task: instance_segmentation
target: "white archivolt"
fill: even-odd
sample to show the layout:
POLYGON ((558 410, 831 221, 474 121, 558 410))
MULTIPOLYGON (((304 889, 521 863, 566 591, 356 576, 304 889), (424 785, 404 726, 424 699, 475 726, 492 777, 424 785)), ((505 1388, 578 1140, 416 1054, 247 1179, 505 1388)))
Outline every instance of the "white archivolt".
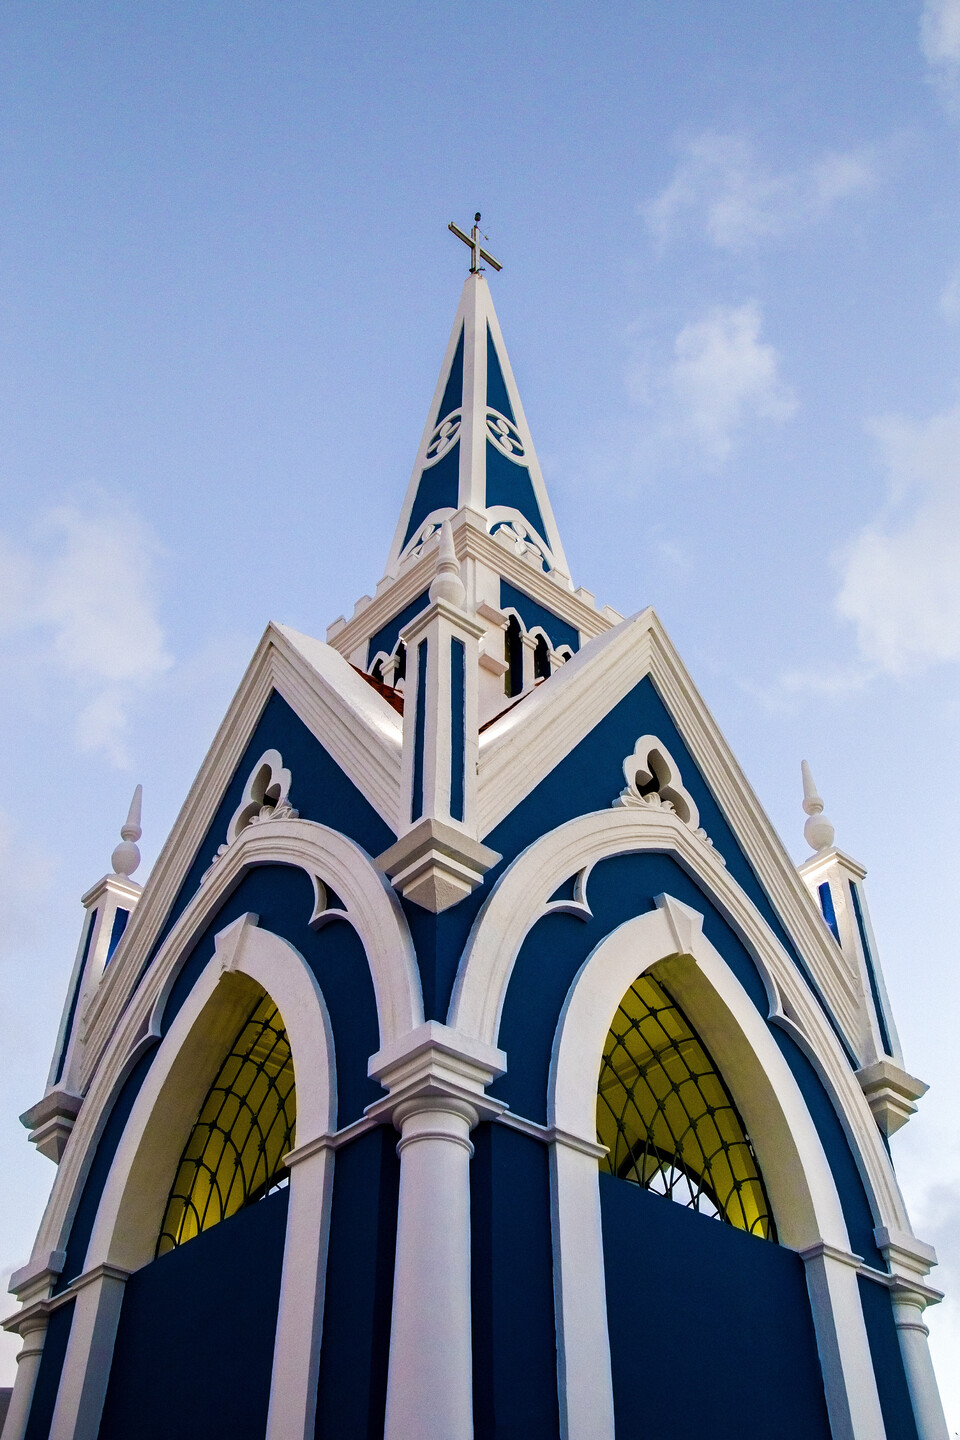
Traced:
POLYGON ((51 1432, 51 1440, 96 1440, 126 1276, 152 1259, 166 1199, 187 1134, 230 1044, 259 994, 266 993, 278 1005, 290 1043, 297 1089, 297 1146, 291 1166, 290 1194, 272 1378, 267 1440, 305 1440, 313 1431, 333 1161, 329 1140, 336 1128, 336 1075, 330 1022, 320 989, 306 961, 285 939, 258 928, 255 915, 244 915, 216 936, 216 950, 164 1038, 133 1107, 103 1193, 77 1293, 71 1332, 51 1432))
MULTIPOLYGON (((164 1004, 186 954, 246 871, 252 867, 272 863, 298 866, 316 882, 327 883, 336 891, 364 947, 375 991, 381 1049, 423 1024, 422 998, 413 944, 398 899, 368 855, 352 841, 323 825, 300 819, 282 819, 246 828, 221 858, 181 914, 126 1008, 112 1019, 113 1034, 104 1048, 56 1178, 26 1274, 43 1275, 53 1255, 62 1254, 99 1138, 123 1082, 143 1050, 157 1043, 164 1004)), ((194 1108, 177 1133, 180 1147, 199 1106, 203 1059, 196 1058, 197 1072, 191 1075, 189 1056, 209 1042, 211 1050, 233 1039, 249 994, 250 978, 244 994, 243 970, 221 976, 221 959, 215 958, 208 966, 161 1046, 173 1066, 176 1058, 168 1042, 193 1017, 197 1025, 184 1038, 184 1054, 175 1067, 186 1079, 183 1095, 191 1094, 194 1108)), ((308 1077, 315 1065, 326 1066, 321 1047, 310 1063, 297 1065, 297 1050, 293 1050, 298 1093, 297 1155, 302 1163, 292 1169, 288 1246, 294 1244, 293 1236, 310 1228, 306 1215, 312 1205, 321 1205, 314 1215, 325 1223, 326 1204, 319 1192, 330 1185, 331 1159, 322 1140, 306 1146, 309 1136, 322 1137, 335 1127, 335 1093, 325 1100, 308 1077), (294 1197, 309 1192, 315 1198, 309 1202, 294 1197), (329 1118, 320 1118, 329 1106, 329 1118)), ((116 1311, 127 1271, 150 1258, 143 1235, 131 1213, 130 1244, 119 1264, 107 1214, 108 1195, 105 1191, 83 1274, 79 1280, 75 1335, 84 1291, 91 1284, 105 1292, 116 1291, 116 1311)), ((133 1113, 113 1167, 118 1177, 129 1167, 139 1186, 149 1183, 134 1163, 133 1113)), ((36 1360, 20 1367, 14 1409, 25 1418, 39 1358, 38 1346, 36 1360)), ((176 1161, 161 1157, 162 1145, 156 1154, 153 1201, 162 1208, 176 1161), (165 1180, 158 1172, 169 1163, 165 1180)), ((98 1325, 88 1339, 94 1350, 108 1339, 108 1352, 112 1345, 108 1306, 92 1306, 98 1325)), ((96 1435, 96 1419, 66 1429, 67 1402, 63 1403, 52 1437, 96 1435)), ((278 1005, 286 1023, 293 1026, 297 1002, 273 990, 277 976, 261 983, 278 1005)), ((312 981, 312 973, 292 946, 273 935, 276 945, 285 947, 286 971, 294 962, 312 981)), ((144 1095, 156 1093, 159 1052, 134 1112, 143 1118, 144 1095)), ((271 1425, 282 1425, 270 1436, 298 1437, 285 1406, 283 1421, 271 1419, 271 1425)), ((314 1361, 302 1356, 297 1360, 298 1392, 314 1361)), ((282 1298, 278 1337, 278 1355, 292 1353, 279 1344, 289 1304, 282 1298)), ((260 954, 261 942, 247 939, 238 953, 260 954)), ((114 1180, 114 1170, 107 1184, 117 1206, 116 1185, 125 1193, 126 1181, 114 1180)), ((109 1024, 110 997, 106 997, 105 1014, 93 1017, 92 1024, 109 1024)), ((322 1298, 322 1289, 301 1278, 297 1283, 322 1298)), ((285 1259, 285 1295, 294 1281, 285 1259)), ((84 1383, 72 1360, 69 1368, 76 1384, 84 1383)), ((226 943, 230 928, 219 937, 221 953, 226 943)), ((99 1361, 93 1370, 107 1371, 99 1361)), ((311 1402, 305 1399, 304 1418, 311 1402)), ((323 1225, 313 1224, 318 1236, 323 1225)))
POLYGON ((596 1136, 596 1095, 603 1050, 612 1017, 633 980, 655 965, 712 1054, 745 1120, 770 1197, 782 1243, 803 1253, 833 1435, 848 1440, 881 1440, 884 1430, 858 1291, 857 1270, 830 1167, 794 1077, 761 1016, 719 952, 703 937, 701 915, 669 896, 659 896, 657 909, 627 922, 607 936, 584 962, 568 993, 554 1041, 548 1102, 548 1125, 556 1137, 551 1148, 554 1260, 563 1433, 566 1440, 613 1436, 613 1407, 603 1263, 596 1136))

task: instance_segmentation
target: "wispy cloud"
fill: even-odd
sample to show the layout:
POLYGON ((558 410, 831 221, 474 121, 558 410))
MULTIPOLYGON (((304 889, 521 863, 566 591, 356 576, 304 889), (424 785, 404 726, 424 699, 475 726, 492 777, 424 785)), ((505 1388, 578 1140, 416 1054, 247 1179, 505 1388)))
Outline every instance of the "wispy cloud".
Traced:
POLYGON ((702 318, 684 326, 676 337, 666 381, 673 426, 691 437, 713 461, 723 461, 730 452, 736 435, 756 420, 783 422, 795 413, 798 404, 793 391, 780 379, 778 354, 772 345, 761 339, 762 314, 756 301, 739 306, 717 306, 702 318))
POLYGON ((890 476, 890 496, 884 512, 865 526, 842 557, 842 581, 837 600, 838 614, 855 625, 861 659, 881 672, 899 676, 938 663, 960 660, 960 409, 960 404, 922 424, 890 419, 874 426, 890 476))
POLYGON ((714 246, 729 251, 743 251, 766 239, 779 237, 825 216, 837 202, 868 190, 876 181, 877 163, 869 150, 829 152, 803 168, 776 172, 762 165, 751 142, 742 136, 706 132, 685 144, 673 176, 663 191, 640 208, 650 232, 662 246, 685 230, 701 231, 714 246))
POLYGON ((960 116, 960 0, 925 0, 920 22, 920 47, 928 65, 930 78, 948 111, 960 116))
POLYGON ((30 535, 17 543, 0 535, 0 637, 28 652, 38 665, 67 677, 75 684, 78 699, 77 740, 83 750, 103 750, 118 765, 126 764, 124 741, 130 707, 138 696, 172 664, 157 613, 154 578, 159 546, 149 529, 128 511, 103 502, 83 509, 66 505, 45 512, 30 535))

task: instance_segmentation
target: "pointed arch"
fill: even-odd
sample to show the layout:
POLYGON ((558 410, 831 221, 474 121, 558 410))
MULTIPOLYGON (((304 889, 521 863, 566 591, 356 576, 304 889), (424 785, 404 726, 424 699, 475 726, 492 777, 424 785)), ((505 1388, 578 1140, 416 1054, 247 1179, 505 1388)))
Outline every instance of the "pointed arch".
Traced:
POLYGON ((161 1043, 134 1105, 107 1179, 77 1290, 76 1308, 51 1431, 51 1440, 95 1440, 109 1377, 110 1359, 127 1274, 152 1260, 171 1185, 186 1139, 237 1032, 257 1000, 268 996, 282 1016, 297 1083, 297 1149, 288 1159, 292 1173, 274 1355, 268 1437, 312 1435, 333 1159, 329 1141, 336 1128, 336 1073, 332 1030, 322 994, 308 963, 289 942, 258 927, 255 915, 244 915, 216 935, 215 951, 161 1043))
POLYGON ((623 995, 638 977, 656 967, 711 1052, 742 1113, 768 1189, 781 1239, 804 1257, 833 1433, 854 1437, 881 1435, 883 1427, 857 1285, 857 1260, 851 1254, 840 1202, 819 1137, 794 1077, 761 1016, 719 952, 703 936, 701 915, 670 896, 659 896, 656 910, 627 921, 604 938, 582 965, 569 990, 555 1035, 548 1100, 548 1124, 557 1139, 552 1147, 553 1235, 561 1403, 565 1406, 564 1440, 614 1435, 613 1397, 601 1226, 598 1161, 604 1150, 594 1143, 597 1087, 610 1023, 623 995))

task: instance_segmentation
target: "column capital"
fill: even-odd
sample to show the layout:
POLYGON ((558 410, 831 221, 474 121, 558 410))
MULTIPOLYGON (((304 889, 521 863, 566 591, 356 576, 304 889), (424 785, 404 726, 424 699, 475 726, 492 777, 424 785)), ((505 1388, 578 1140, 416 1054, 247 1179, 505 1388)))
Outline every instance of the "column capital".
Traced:
POLYGON ((449 1109, 460 1114, 465 1104, 476 1117, 492 1118, 507 1107, 485 1095, 486 1086, 506 1071, 506 1056, 499 1049, 462 1034, 436 1021, 429 1021, 370 1057, 368 1073, 390 1091, 388 1097, 369 1106, 365 1114, 376 1116, 389 1115, 399 1124, 401 1106, 405 1115, 412 1113, 410 1102, 418 1102, 412 1109, 449 1109))

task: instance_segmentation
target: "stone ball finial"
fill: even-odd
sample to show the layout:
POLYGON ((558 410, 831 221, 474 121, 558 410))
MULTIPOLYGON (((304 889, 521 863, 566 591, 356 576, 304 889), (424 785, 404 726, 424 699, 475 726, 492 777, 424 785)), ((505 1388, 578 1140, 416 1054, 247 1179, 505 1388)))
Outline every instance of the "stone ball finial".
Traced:
POLYGON ((823 813, 823 801, 817 791, 808 762, 803 759, 801 766, 804 799, 802 808, 809 818, 805 822, 803 834, 812 850, 819 852, 829 849, 834 843, 835 829, 832 823, 823 813))
POLYGON ((442 601, 462 609, 466 598, 466 591, 461 578, 459 562, 456 555, 450 520, 445 518, 441 525, 438 558, 438 569, 429 590, 430 602, 442 601))
POLYGON ((141 823, 142 786, 138 784, 134 792, 125 824, 121 828, 121 842, 114 850, 111 858, 114 874, 129 879, 140 863, 141 857, 139 849, 136 843, 142 835, 141 823))

